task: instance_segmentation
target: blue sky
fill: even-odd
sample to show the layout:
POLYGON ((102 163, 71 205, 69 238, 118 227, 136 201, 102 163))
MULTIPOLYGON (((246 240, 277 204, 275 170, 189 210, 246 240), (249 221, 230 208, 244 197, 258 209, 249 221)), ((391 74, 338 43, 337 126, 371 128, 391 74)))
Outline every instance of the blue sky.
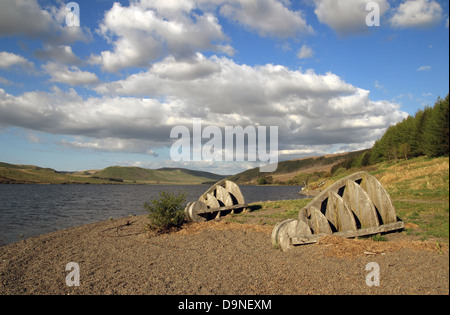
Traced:
POLYGON ((0 161, 18 164, 32 164, 66 171, 73 170, 100 169, 112 165, 137 166, 149 168, 182 167, 232 174, 258 165, 251 162, 174 162, 168 154, 174 139, 170 139, 170 129, 181 124, 192 128, 192 118, 201 118, 204 126, 279 126, 279 160, 370 148, 388 127, 427 105, 433 106, 438 96, 446 97, 449 84, 449 50, 448 1, 428 0, 205 0, 76 1, 79 8, 71 25, 66 22, 68 1, 0 0, 0 161), (368 2, 377 3, 380 14, 380 26, 367 27, 366 16, 373 13, 365 8, 368 2))

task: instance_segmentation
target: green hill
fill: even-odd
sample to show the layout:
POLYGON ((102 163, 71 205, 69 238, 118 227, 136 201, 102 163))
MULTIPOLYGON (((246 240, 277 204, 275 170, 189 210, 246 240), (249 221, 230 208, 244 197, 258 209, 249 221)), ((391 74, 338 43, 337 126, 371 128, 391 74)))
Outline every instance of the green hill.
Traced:
POLYGON ((116 166, 97 171, 65 172, 59 172, 53 169, 27 165, 17 165, 0 162, 0 183, 7 184, 189 184, 193 185, 205 183, 216 182, 225 177, 215 174, 206 172, 189 170, 180 168, 174 169, 165 168, 165 169, 154 170, 135 167, 122 167, 116 166))
POLYGON ((147 184, 201 184, 205 182, 215 182, 225 177, 223 176, 206 172, 189 170, 180 168, 166 168, 154 170, 135 167, 121 167, 116 166, 112 167, 109 167, 93 174, 93 178, 106 179, 112 181, 118 181, 147 184))
POLYGON ((0 162, 0 183, 7 184, 103 184, 108 182, 92 178, 89 176, 84 176, 73 173, 61 173, 53 169, 27 165, 16 165, 0 162))

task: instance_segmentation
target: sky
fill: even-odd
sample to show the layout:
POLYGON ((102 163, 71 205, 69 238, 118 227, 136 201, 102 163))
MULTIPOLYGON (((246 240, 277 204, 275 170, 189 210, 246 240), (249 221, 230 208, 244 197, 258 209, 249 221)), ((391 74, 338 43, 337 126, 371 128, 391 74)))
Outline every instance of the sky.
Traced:
POLYGON ((135 166, 154 169, 162 167, 182 167, 229 175, 258 166, 258 161, 175 161, 169 152, 177 139, 169 137, 175 126, 185 126, 193 131, 193 119, 201 119, 202 127, 217 126, 224 132, 226 126, 278 127, 278 161, 370 148, 385 133, 386 129, 449 94, 449 2, 445 0, 139 0, 128 1, 84 0, 76 1, 0 0, 0 162, 50 167, 60 171, 75 171, 104 168, 110 166, 135 166))

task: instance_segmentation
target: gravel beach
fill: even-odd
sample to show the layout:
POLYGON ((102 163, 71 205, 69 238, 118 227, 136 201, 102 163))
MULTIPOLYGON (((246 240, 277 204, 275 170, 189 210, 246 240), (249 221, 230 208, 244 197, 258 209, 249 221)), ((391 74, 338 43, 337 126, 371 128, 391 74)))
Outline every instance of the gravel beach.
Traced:
POLYGON ((144 216, 130 216, 123 218, 81 226, 36 237, 0 247, 0 294, 91 294, 212 295, 293 295, 316 294, 334 295, 373 294, 377 295, 394 294, 449 294, 449 258, 448 245, 409 240, 404 233, 389 235, 389 242, 375 242, 371 240, 347 240, 335 237, 328 237, 317 244, 297 247, 284 253, 272 247, 270 236, 271 226, 250 225, 226 222, 193 223, 185 226, 182 230, 163 235, 149 234, 145 228, 148 218, 144 216), (73 262, 79 265, 80 285, 69 287, 66 283, 66 278, 72 270, 66 271, 66 264, 73 262), (368 286, 365 279, 370 277, 371 270, 365 268, 374 261, 379 267, 379 286, 368 286))

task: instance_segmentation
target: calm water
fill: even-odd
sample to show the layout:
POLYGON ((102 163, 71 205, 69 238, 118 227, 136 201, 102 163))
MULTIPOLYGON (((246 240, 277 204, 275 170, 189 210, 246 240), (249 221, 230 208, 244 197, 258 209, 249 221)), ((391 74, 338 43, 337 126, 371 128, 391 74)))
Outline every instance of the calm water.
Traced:
MULTIPOLYGON (((47 233, 80 225, 106 220, 110 218, 120 218, 132 214, 139 215, 148 213, 143 208, 143 203, 157 197, 160 191, 183 192, 188 193, 188 201, 196 201, 210 186, 206 185, 192 186, 170 186, 160 185, 156 186, 138 185, 134 186, 128 185, 0 185, 0 245, 16 242, 29 237, 47 233)), ((301 186, 241 186, 241 190, 247 203, 260 201, 275 200, 298 199, 301 186)))

